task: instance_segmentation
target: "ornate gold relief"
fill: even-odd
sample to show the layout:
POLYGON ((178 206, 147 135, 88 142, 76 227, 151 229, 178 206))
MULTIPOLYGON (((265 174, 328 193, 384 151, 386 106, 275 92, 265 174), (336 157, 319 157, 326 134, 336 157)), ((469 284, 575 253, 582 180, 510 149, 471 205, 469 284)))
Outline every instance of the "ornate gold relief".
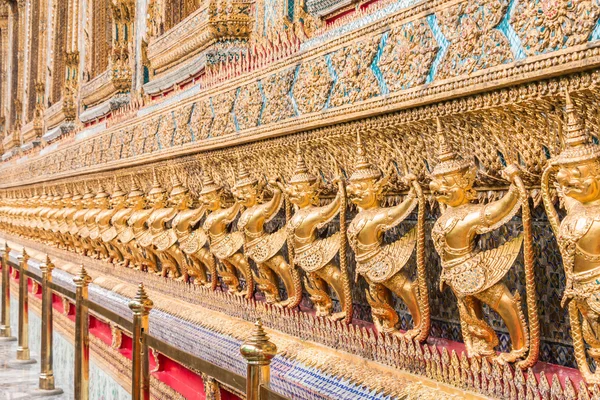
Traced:
POLYGON ((321 57, 310 62, 302 63, 299 67, 298 76, 293 88, 293 96, 296 102, 299 112, 303 114, 319 111, 325 107, 332 83, 334 81, 329 72, 325 58, 321 57))
POLYGON ((297 270, 287 262, 281 253, 282 249, 286 242, 287 235, 285 227, 280 228, 276 233, 266 233, 263 226, 276 216, 283 204, 283 193, 275 177, 270 179, 269 186, 274 196, 268 201, 261 204, 258 200, 259 184, 258 180, 250 176, 243 162, 240 162, 239 171, 233 192, 245 209, 238 220, 237 229, 244 234, 244 254, 255 262, 258 270, 258 275, 254 278, 258 289, 264 293, 267 303, 290 308, 297 307, 302 297, 302 290, 300 277, 297 270), (282 301, 279 294, 278 280, 282 281, 286 290, 287 299, 282 301))
POLYGON ((338 188, 336 196, 327 206, 318 207, 319 197, 318 193, 319 185, 318 178, 310 173, 306 165, 298 144, 296 156, 297 160, 296 167, 293 174, 285 185, 280 184, 289 201, 295 206, 295 211, 286 225, 288 239, 293 245, 293 262, 306 273, 305 286, 315 307, 317 316, 326 316, 336 320, 345 319, 346 323, 350 323, 352 316, 352 302, 349 279, 346 267, 346 257, 340 257, 340 266, 336 265, 333 259, 338 253, 345 254, 346 246, 346 228, 345 223, 346 201, 345 186, 340 175, 333 179, 338 188), (329 223, 340 213, 340 231, 324 239, 318 238, 316 231, 329 223), (340 303, 341 311, 333 313, 333 301, 328 292, 331 288, 340 303))
POLYGON ((437 12, 440 27, 445 37, 450 43, 447 53, 439 67, 437 76, 441 79, 470 73, 504 63, 512 61, 513 57, 508 40, 504 34, 497 28, 508 9, 509 0, 471 0, 473 1, 461 2, 437 12))
POLYGON ((239 92, 235 102, 234 111, 238 126, 240 130, 256 127, 258 125, 263 105, 263 100, 257 83, 238 88, 239 92))
POLYGON ((524 51, 529 55, 535 55, 585 43, 588 39, 597 22, 600 12, 600 4, 593 0, 568 1, 552 0, 517 1, 515 9, 512 14, 511 22, 521 39, 524 51))
POLYGON ((370 38, 362 40, 345 47, 335 52, 331 56, 331 62, 337 78, 337 80, 331 94, 330 103, 332 107, 335 107, 368 99, 378 94, 380 90, 374 73, 371 67, 381 40, 381 35, 376 35, 370 38))
POLYGON ((396 91, 425 83, 428 74, 435 58, 438 47, 430 28, 425 19, 421 19, 391 29, 378 64, 389 90, 396 91))
POLYGON ((196 102, 194 106, 191 118, 190 124, 196 140, 206 139, 209 135, 212 127, 213 121, 213 115, 210 104, 209 99, 204 99, 196 102))
POLYGON ((232 113, 235 99, 235 90, 231 90, 231 91, 214 96, 211 98, 212 102, 212 107, 214 111, 214 118, 210 132, 212 137, 227 135, 232 133, 235 131, 235 127, 232 113))
POLYGON ((271 75, 262 81, 263 88, 266 103, 262 114, 261 123, 263 125, 276 122, 290 117, 294 115, 294 111, 291 99, 289 94, 294 77, 294 69, 290 68, 271 75))
POLYGON ((228 226, 238 215, 242 204, 238 200, 231 207, 224 207, 222 201, 222 187, 216 184, 208 171, 204 170, 202 189, 200 193, 200 200, 210 212, 203 223, 202 228, 208 235, 211 253, 219 260, 220 268, 218 273, 226 284, 230 293, 248 298, 252 296, 254 289, 254 278, 250 265, 241 250, 244 243, 243 233, 239 231, 230 232, 228 226), (245 289, 241 285, 240 278, 245 279, 245 289))

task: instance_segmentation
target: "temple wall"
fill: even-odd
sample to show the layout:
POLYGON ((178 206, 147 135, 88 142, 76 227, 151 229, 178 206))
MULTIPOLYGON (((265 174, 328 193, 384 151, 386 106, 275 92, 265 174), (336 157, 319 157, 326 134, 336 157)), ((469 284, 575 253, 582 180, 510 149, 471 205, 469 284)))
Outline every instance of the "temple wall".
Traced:
MULTIPOLYGON (((432 327, 427 344, 466 352, 457 298, 450 288, 439 289, 444 268, 431 232, 445 210, 430 185, 440 164, 441 141, 453 149, 455 158, 472 162, 474 168, 472 204, 491 204, 513 192, 515 183, 502 173, 508 166, 517 164, 532 214, 533 262, 539 320, 539 361, 568 369, 579 368, 568 309, 560 303, 569 285, 556 235, 543 204, 554 204, 565 218, 564 196, 553 187, 543 194, 542 176, 549 163, 561 157, 572 116, 567 112, 566 94, 590 144, 598 145, 600 126, 600 6, 593 0, 554 2, 546 0, 384 0, 364 2, 277 0, 203 1, 171 29, 163 31, 171 0, 114 0, 106 16, 109 41, 101 46, 88 34, 94 2, 73 0, 67 19, 64 86, 61 99, 50 105, 55 58, 32 86, 28 74, 40 59, 57 57, 46 48, 43 56, 27 53, 32 33, 20 24, 29 22, 32 0, 6 1, 0 4, 0 35, 10 35, 8 48, 0 47, 1 66, 8 71, 0 77, 0 132, 2 160, 0 164, 0 237, 38 241, 48 251, 54 243, 42 234, 29 236, 12 225, 11 206, 43 194, 48 198, 77 193, 126 191, 137 186, 147 194, 160 185, 166 196, 175 188, 174 175, 190 193, 190 207, 199 208, 208 174, 221 189, 223 209, 234 206, 241 165, 258 183, 260 205, 275 193, 265 182, 275 177, 288 184, 298 173, 298 158, 306 162, 306 170, 318 183, 319 206, 330 205, 338 192, 337 178, 348 181, 358 164, 357 135, 368 159, 387 180, 381 194, 382 206, 393 207, 408 199, 412 187, 402 179, 410 173, 423 190, 424 209, 416 209, 383 235, 383 244, 395 243, 418 225, 419 211, 424 212, 424 257, 432 327), (106 53, 106 71, 96 71, 92 68, 98 49, 106 53), (35 112, 23 112, 26 99, 36 89, 35 112), (16 85, 9 80, 12 75, 20 77, 16 85)), ((367 281, 357 276, 355 254, 349 246, 345 255, 332 258, 349 275, 354 326, 368 327, 369 332, 377 332, 367 281)), ((523 212, 514 212, 492 232, 483 233, 474 241, 472 254, 498 248, 524 232, 523 212)), ((526 260, 522 248, 501 281, 522 302, 526 323, 526 260)), ((499 337, 495 351, 510 353, 513 345, 503 318, 484 305, 483 316, 499 337)), ((349 201, 343 222, 337 215, 318 227, 317 238, 324 239, 344 230, 359 212, 349 201)), ((218 297, 208 297, 202 305, 234 318, 248 319, 262 307, 247 303, 244 315, 230 305, 218 310, 218 297)), ((295 212, 287 196, 285 204, 266 226, 268 234, 284 229, 295 212)), ((396 296, 390 303, 400 318, 396 327, 405 332, 414 324, 406 303, 396 296)), ((303 297, 295 312, 313 314, 316 308, 306 282, 309 273, 301 272, 303 297)), ((285 328, 286 314, 274 312, 271 327, 297 339, 285 328)), ((412 281, 418 279, 416 251, 403 269, 412 281)), ((196 290, 178 286, 170 295, 192 302, 196 290)), ((228 292, 227 277, 219 275, 216 292, 228 292)), ((343 311, 339 297, 333 292, 333 313, 343 311)), ((76 250, 66 245, 55 254, 64 258, 76 250)), ((227 232, 238 231, 238 216, 227 224, 227 232)), ((260 303, 268 300, 258 288, 251 297, 260 303)), ((315 335, 314 341, 329 346, 331 338, 315 335)), ((54 21, 52 1, 48 1, 46 15, 54 21)), ((43 44, 32 47, 52 47, 52 31, 43 44)), ((280 254, 290 261, 290 247, 283 246, 280 254)), ((360 356, 359 345, 342 349, 360 356)), ((284 283, 278 282, 282 299, 288 297, 284 283)), ((256 262, 249 262, 255 276, 260 275, 256 262)), ((51 208, 56 199, 34 206, 51 208)), ((155 265, 166 272, 164 258, 155 265)), ((121 278, 130 272, 109 272, 121 278)), ((172 229, 171 221, 160 229, 172 229)), ((198 220, 192 229, 202 230, 198 220)))

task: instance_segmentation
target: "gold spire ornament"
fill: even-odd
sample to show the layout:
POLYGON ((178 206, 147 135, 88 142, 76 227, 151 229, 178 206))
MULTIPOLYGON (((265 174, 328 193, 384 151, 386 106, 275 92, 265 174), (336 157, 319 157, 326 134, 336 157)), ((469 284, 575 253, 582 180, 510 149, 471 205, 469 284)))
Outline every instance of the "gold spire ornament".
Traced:
POLYGON ((156 168, 152 168, 152 185, 151 189, 148 193, 149 196, 153 196, 158 194, 162 194, 166 192, 167 191, 163 188, 158 179, 156 171, 156 168))
POLYGON ((474 170, 475 166, 471 160, 465 160, 456 153, 447 139, 443 131, 440 118, 436 117, 437 138, 439 147, 438 152, 438 163, 432 172, 432 176, 442 176, 454 173, 458 173, 464 171, 473 170, 470 174, 474 177, 474 170))
POLYGON ((600 361, 600 309, 598 301, 600 295, 600 226, 600 146, 593 144, 580 120, 570 94, 565 92, 565 114, 566 126, 564 127, 563 148, 557 156, 551 159, 542 176, 542 196, 547 215, 557 240, 561 252, 566 279, 566 286, 562 301, 563 305, 568 305, 575 359, 583 377, 588 384, 600 384, 600 371, 592 372, 587 359, 591 359, 597 366, 600 361), (567 215, 561 221, 553 200, 551 180, 553 176, 567 215))
POLYGON ((200 195, 208 194, 209 193, 216 192, 222 189, 222 186, 216 184, 213 179, 212 175, 206 170, 205 169, 202 178, 202 189, 200 193, 200 195))
POLYGON ((294 172, 289 181, 290 184, 303 183, 313 183, 317 181, 317 178, 312 174, 310 172, 307 167, 303 156, 300 149, 300 145, 297 143, 296 154, 296 167, 294 172))
POLYGON ((238 169, 237 178, 234 187, 236 190, 245 186, 252 186, 259 182, 257 179, 251 176, 244 164, 240 161, 238 161, 238 169))

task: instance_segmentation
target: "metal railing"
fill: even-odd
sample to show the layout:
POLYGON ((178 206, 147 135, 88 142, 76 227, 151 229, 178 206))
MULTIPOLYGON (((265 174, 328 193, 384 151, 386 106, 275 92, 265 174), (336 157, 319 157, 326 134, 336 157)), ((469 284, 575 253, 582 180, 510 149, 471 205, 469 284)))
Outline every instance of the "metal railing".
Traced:
POLYGON ((150 400, 149 348, 153 349, 162 355, 193 371, 197 372, 241 393, 245 393, 248 400, 282 400, 287 399, 269 388, 270 362, 277 352, 277 348, 267 337, 260 321, 256 322, 252 336, 239 348, 247 363, 247 376, 242 376, 189 353, 149 334, 149 316, 153 303, 140 282, 136 295, 129 303, 133 316, 131 321, 99 304, 89 300, 88 287, 92 280, 83 265, 73 280, 75 284, 75 292, 51 282, 54 266, 48 257, 39 266, 41 277, 28 269, 29 257, 25 250, 17 256, 18 264, 10 261, 10 249, 7 244, 0 252, 2 267, 2 305, 0 311, 0 341, 17 340, 11 336, 10 305, 10 267, 17 271, 19 283, 18 333, 17 363, 36 363, 30 356, 28 344, 28 279, 42 285, 42 312, 39 392, 53 394, 63 392, 54 385, 52 344, 53 324, 52 292, 56 293, 75 302, 75 321, 74 344, 75 348, 74 395, 75 400, 89 400, 89 320, 90 314, 117 326, 132 337, 132 371, 131 392, 133 400, 150 400))

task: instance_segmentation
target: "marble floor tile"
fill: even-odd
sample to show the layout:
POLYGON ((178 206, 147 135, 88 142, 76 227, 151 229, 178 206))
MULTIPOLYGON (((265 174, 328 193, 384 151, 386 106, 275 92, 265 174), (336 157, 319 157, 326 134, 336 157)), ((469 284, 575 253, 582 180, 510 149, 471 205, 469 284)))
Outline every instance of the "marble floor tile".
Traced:
POLYGON ((9 366, 8 363, 16 358, 17 341, 13 342, 0 342, 0 400, 19 400, 44 398, 52 400, 62 400, 73 399, 73 394, 71 388, 67 387, 60 387, 65 392, 61 395, 51 396, 46 396, 42 397, 33 393, 38 386, 38 379, 40 371, 39 354, 32 354, 32 358, 36 359, 38 363, 19 366, 9 366))

